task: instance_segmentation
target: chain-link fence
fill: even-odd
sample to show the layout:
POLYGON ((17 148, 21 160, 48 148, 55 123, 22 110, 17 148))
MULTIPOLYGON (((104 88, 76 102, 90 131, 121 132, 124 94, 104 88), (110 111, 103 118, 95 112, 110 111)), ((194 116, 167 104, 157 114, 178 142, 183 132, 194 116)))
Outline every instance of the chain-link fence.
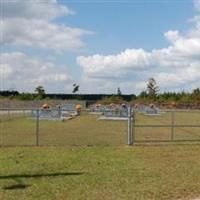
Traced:
MULTIPOLYGON (((23 109, 19 110, 13 109, 0 109, 0 140, 1 138, 0 146, 23 146, 38 145, 42 146, 51 145, 59 146, 64 145, 80 146, 111 145, 122 145, 126 144, 127 138, 127 132, 128 128, 127 123, 127 115, 125 118, 118 116, 112 117, 114 118, 108 116, 104 113, 91 113, 87 110, 82 110, 80 114, 73 110, 49 109, 41 110, 43 109, 23 109), (106 118, 102 118, 103 115, 106 118)), ((106 113, 111 112, 109 109, 106 113)))
POLYGON ((196 110, 170 110, 164 111, 154 115, 147 115, 143 113, 135 113, 134 118, 134 142, 171 142, 192 141, 190 142, 196 141, 200 141, 200 111, 196 110))
POLYGON ((75 110, 51 109, 0 109, 0 146, 44 146, 51 145, 60 146, 64 145, 75 146, 95 146, 100 145, 104 146, 111 145, 117 146, 122 145, 130 145, 142 142, 150 142, 193 141, 200 141, 200 111, 167 111, 152 115, 143 113, 135 112, 131 109, 127 109, 122 111, 115 111, 110 109, 97 112, 90 112, 90 110, 83 109, 79 115, 75 110))

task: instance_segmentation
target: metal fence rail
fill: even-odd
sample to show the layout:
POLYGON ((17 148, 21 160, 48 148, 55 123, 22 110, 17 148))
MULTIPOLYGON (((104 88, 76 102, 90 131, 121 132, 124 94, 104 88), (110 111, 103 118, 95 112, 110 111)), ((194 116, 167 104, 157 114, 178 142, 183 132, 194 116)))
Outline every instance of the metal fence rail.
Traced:
POLYGON ((134 132, 133 133, 134 143, 159 142, 196 142, 200 141, 200 111, 196 110, 191 111, 187 110, 168 110, 164 112, 163 113, 163 114, 159 116, 146 116, 144 115, 141 117, 142 114, 136 113, 134 113, 133 128, 134 132))
POLYGON ((0 147, 11 146, 47 146, 51 145, 56 146, 66 146, 64 145, 77 146, 108 145, 122 145, 126 144, 127 138, 127 128, 128 130, 127 122, 128 118, 124 121, 99 120, 99 115, 94 115, 90 114, 88 110, 82 109, 80 116, 75 114, 77 114, 75 110, 55 109, 11 109, 5 108, 0 110, 0 147))
POLYGON ((111 114, 117 113, 118 120, 100 120, 101 112, 97 115, 93 113, 90 114, 90 110, 82 109, 82 112, 80 116, 75 116, 75 110, 55 109, 45 109, 45 110, 34 108, 20 109, 0 108, 0 146, 38 146, 53 145, 57 146, 66 145, 80 146, 103 145, 133 145, 139 143, 164 142, 200 142, 200 111, 188 111, 168 110, 157 116, 145 116, 145 114, 135 112, 129 107, 125 112, 123 109, 122 115, 123 121, 120 119, 119 112, 113 112, 113 110, 106 110, 102 113, 109 118, 111 114), (105 112, 109 112, 106 115, 105 112))

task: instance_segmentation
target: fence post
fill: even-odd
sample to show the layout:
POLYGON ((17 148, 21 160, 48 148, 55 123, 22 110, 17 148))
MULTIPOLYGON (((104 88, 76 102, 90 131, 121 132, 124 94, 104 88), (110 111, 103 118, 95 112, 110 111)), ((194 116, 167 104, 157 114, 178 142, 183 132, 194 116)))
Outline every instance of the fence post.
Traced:
POLYGON ((36 113, 36 146, 39 146, 39 111, 37 108, 36 113))
POLYGON ((8 119, 10 120, 11 119, 10 112, 10 107, 8 110, 8 119))
POLYGON ((131 124, 132 132, 132 143, 134 146, 135 138, 135 132, 134 128, 135 122, 135 114, 134 109, 131 109, 131 114, 132 118, 131 116, 132 121, 131 119, 132 126, 131 124))
POLYGON ((132 113, 130 112, 132 112, 131 107, 128 107, 128 130, 127 143, 129 146, 133 145, 133 139, 132 124, 132 119, 131 121, 132 117, 132 113))
POLYGON ((171 116, 171 140, 175 139, 174 138, 174 111, 172 111, 171 116))

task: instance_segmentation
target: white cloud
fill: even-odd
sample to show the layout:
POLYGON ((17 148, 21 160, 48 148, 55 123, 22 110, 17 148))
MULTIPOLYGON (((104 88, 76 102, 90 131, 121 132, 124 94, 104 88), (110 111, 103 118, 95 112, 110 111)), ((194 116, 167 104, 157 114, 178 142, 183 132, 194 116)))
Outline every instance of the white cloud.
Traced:
POLYGON ((196 88, 199 83, 200 85, 200 70, 199 66, 194 66, 196 65, 192 66, 191 66, 183 70, 181 69, 177 70, 176 73, 170 72, 161 72, 154 75, 155 79, 159 82, 158 83, 162 85, 162 87, 172 87, 170 88, 176 87, 185 86, 185 84, 189 86, 188 88, 190 88, 190 83, 195 83, 196 81, 196 88))
POLYGON ((88 57, 81 56, 77 58, 77 63, 81 66, 82 66, 86 75, 90 77, 118 77, 123 74, 130 70, 140 70, 145 69, 150 66, 151 55, 143 50, 144 49, 128 49, 116 55, 109 55, 105 56, 99 55, 88 56, 88 57), (122 71, 125 70, 124 72, 122 71))
MULTIPOLYGON (((184 34, 177 30, 169 30, 164 33, 164 37, 169 43, 168 47, 149 51, 142 49, 126 49, 118 53, 110 55, 101 55, 97 54, 88 56, 79 56, 76 63, 81 66, 83 70, 82 79, 80 83, 82 92, 101 93, 116 93, 116 89, 120 87, 123 93, 138 93, 145 89, 146 85, 146 81, 150 77, 154 77, 157 81, 162 90, 168 90, 172 91, 176 90, 191 89, 200 85, 200 0, 195 0, 194 4, 198 14, 191 20, 194 24, 193 28, 184 34)), ((0 21, 2 27, 0 44, 18 47, 22 46, 43 49, 52 49, 59 52, 68 51, 74 51, 78 50, 84 46, 84 42, 82 40, 82 36, 92 34, 92 32, 79 28, 71 27, 67 25, 55 23, 55 19, 62 16, 72 15, 76 13, 67 6, 58 4, 56 0, 28 0, 23 2, 19 0, 13 1, 0 1, 3 8, 3 17, 0 21)), ((1 79, 3 76, 4 90, 14 83, 17 89, 24 91, 33 91, 37 85, 43 85, 47 90, 51 91, 60 92, 67 91, 71 92, 70 88, 72 79, 64 67, 55 65, 56 61, 54 57, 49 61, 43 61, 20 52, 15 52, 11 53, 1 53, 1 79)))
POLYGON ((164 33, 164 35, 168 41, 173 43, 174 42, 178 40, 180 38, 179 33, 176 29, 175 31, 169 30, 171 31, 166 31, 168 32, 164 33))
POLYGON ((2 81, 4 85, 4 89, 8 89, 13 83, 19 91, 29 91, 33 92, 35 87, 41 85, 45 87, 48 91, 62 91, 66 87, 63 85, 71 85, 72 78, 71 77, 63 66, 58 66, 52 62, 48 62, 42 61, 36 58, 30 57, 20 52, 15 52, 11 53, 1 53, 1 64, 0 62, 1 70, 1 75, 2 81))
POLYGON ((1 8, 2 6, 2 16, 4 16, 4 18, 17 18, 36 19, 44 19, 48 20, 56 18, 61 16, 74 14, 74 11, 69 8, 66 6, 60 5, 54 0, 25 0, 27 1, 17 0, 13 1, 7 0, 3 0, 0 3, 1 8))
POLYGON ((3 36, 2 39, 1 44, 11 44, 17 46, 21 46, 34 47, 46 49, 53 49, 56 51, 64 51, 66 50, 71 51, 76 50, 84 46, 84 44, 80 38, 81 36, 86 34, 90 34, 90 32, 82 29, 77 28, 73 28, 61 25, 49 23, 43 20, 31 20, 21 19, 15 18, 17 19, 7 20, 3 21, 3 28, 2 32, 3 36))
MULTIPOLYGON (((196 16, 194 22, 193 28, 186 33, 188 34, 182 34, 177 30, 170 30, 164 33, 164 37, 169 41, 169 45, 167 48, 159 49, 154 49, 148 52, 143 49, 128 49, 118 54, 112 55, 103 55, 81 56, 77 58, 77 63, 83 68, 83 80, 91 80, 96 81, 97 88, 101 83, 101 87, 105 86, 105 91, 108 83, 104 84, 104 79, 107 82, 112 82, 115 88, 122 86, 125 91, 131 85, 129 92, 133 91, 137 92, 144 87, 144 82, 150 77, 154 77, 157 81, 162 90, 184 90, 182 89, 191 90, 193 86, 200 87, 200 16, 196 16)), ((200 1, 195 1, 196 8, 198 9, 200 5, 200 1)))
POLYGON ((52 21, 58 17, 75 13, 66 6, 60 5, 55 1, 52 0, 38 1, 27 0, 29 1, 1 1, 3 13, 1 20, 1 27, 2 27, 0 44, 5 45, 24 46, 45 49, 52 49, 58 52, 67 51, 73 51, 78 50, 84 46, 84 42, 82 41, 81 37, 85 35, 92 34, 92 32, 80 28, 76 28, 64 25, 57 24, 52 21))
POLYGON ((194 4, 196 9, 199 11, 200 11, 200 0, 194 0, 194 4))

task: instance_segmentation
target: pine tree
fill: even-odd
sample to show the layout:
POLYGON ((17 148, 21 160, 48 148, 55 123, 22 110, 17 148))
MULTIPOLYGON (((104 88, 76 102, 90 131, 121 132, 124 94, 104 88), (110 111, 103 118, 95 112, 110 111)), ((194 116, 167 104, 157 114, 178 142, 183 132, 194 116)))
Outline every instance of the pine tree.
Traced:
POLYGON ((150 78, 148 81, 147 85, 147 89, 148 95, 151 100, 156 100, 157 96, 159 90, 156 82, 154 78, 150 78))
POLYGON ((122 93, 119 87, 117 90, 117 95, 120 96, 122 95, 122 93))

